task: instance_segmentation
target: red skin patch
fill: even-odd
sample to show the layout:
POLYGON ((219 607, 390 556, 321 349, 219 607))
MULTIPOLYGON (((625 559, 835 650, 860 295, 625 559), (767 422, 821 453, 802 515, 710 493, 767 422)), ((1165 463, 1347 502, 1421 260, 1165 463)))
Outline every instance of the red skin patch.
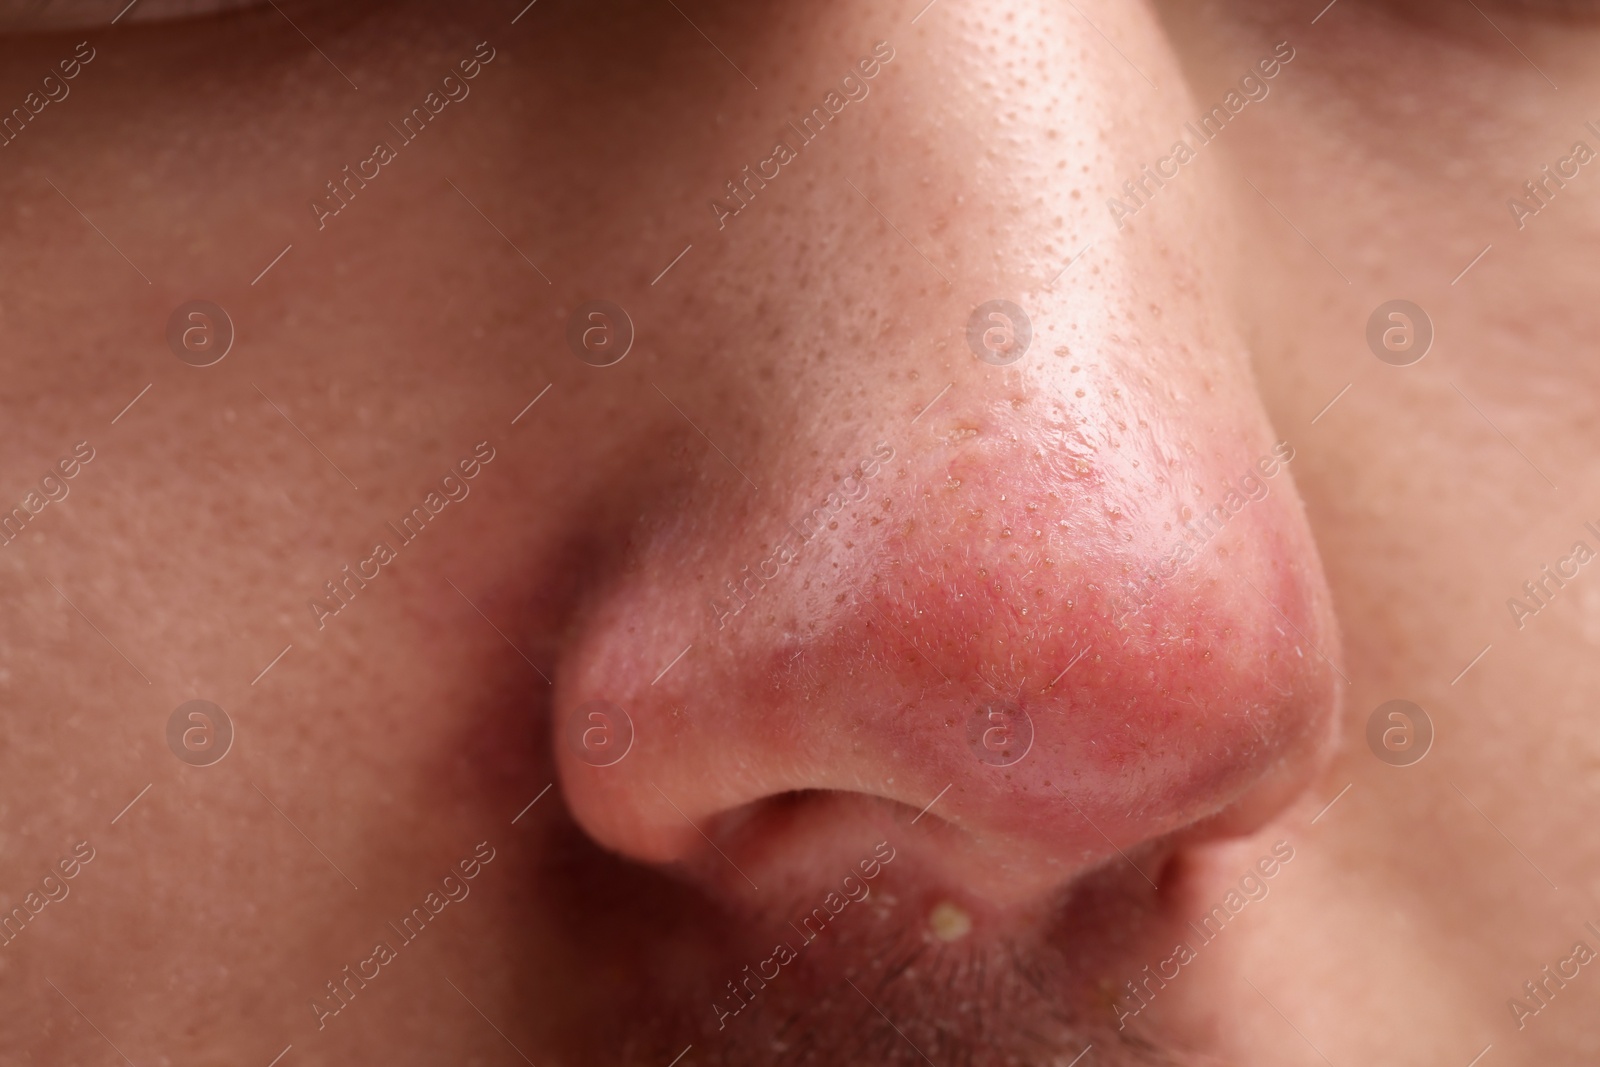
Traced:
MULTIPOLYGON (((882 826, 933 880, 960 886, 968 899, 1003 907, 1037 899, 1081 871, 1135 846, 1220 814, 1241 827, 1305 783, 1333 717, 1337 640, 1310 536, 1272 442, 1241 442, 1204 459, 1146 429, 1087 441, 1069 423, 994 419, 941 449, 891 460, 858 496, 793 534, 794 559, 762 565, 772 551, 704 521, 665 531, 645 548, 645 561, 586 624, 600 639, 584 646, 559 709, 599 696, 627 708, 638 729, 634 752, 612 768, 562 762, 577 816, 600 841, 646 861, 685 861, 732 892, 784 874, 798 849, 832 856, 834 833, 786 807, 779 832, 759 806, 792 790, 855 793, 861 811, 894 800, 905 816, 882 826), (1020 761, 997 767, 972 745, 973 718, 996 702, 1028 716, 1034 740, 1020 761), (717 540, 737 542, 737 554, 688 569, 717 540), (737 849, 726 861, 708 848, 702 830, 737 849), (687 644, 692 652, 652 684, 651 679, 687 644), (724 609, 685 617, 720 593, 724 609), (714 575, 744 582, 740 599, 714 575)), ((828 498, 824 486, 793 511, 828 498)))

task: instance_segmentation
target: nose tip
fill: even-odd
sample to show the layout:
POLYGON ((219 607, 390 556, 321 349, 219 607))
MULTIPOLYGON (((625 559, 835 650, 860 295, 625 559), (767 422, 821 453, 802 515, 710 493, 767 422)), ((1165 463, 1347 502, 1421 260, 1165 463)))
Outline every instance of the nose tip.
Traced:
POLYGON ((1003 907, 1041 899, 1090 868, 1191 826, 1246 828, 1273 813, 1305 782, 1333 718, 1336 640, 1316 559, 1286 477, 1264 496, 1216 495, 1215 514, 1186 505, 1219 468, 1262 471, 1261 456, 1237 448, 1175 478, 1150 479, 1151 463, 1111 461, 1067 482, 1012 434, 991 434, 1002 443, 953 460, 901 457, 886 461, 898 499, 842 505, 816 524, 785 521, 805 506, 792 500, 739 527, 704 513, 662 519, 676 536, 650 538, 638 562, 589 609, 556 684, 560 775, 576 818, 599 843, 640 862, 673 866, 716 891, 753 895, 764 882, 802 882, 819 863, 888 839, 920 880, 976 902, 1003 907), (785 531, 764 545, 738 532, 757 526, 785 531), (1195 533, 1165 518, 1190 516, 1195 533))

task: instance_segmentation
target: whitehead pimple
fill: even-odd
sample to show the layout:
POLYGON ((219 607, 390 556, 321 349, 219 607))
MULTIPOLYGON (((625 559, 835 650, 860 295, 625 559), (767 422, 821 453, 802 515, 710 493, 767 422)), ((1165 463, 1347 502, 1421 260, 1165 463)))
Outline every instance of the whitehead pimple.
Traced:
POLYGON ((946 943, 958 941, 967 935, 972 927, 971 917, 967 912, 952 902, 944 901, 935 906, 929 916, 929 929, 935 938, 946 943))

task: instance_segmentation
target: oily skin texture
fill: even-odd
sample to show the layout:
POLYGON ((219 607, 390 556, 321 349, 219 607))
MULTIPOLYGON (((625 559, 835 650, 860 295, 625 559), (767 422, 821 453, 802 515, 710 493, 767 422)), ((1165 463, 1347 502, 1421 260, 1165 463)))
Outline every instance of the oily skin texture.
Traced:
MULTIPOLYGON (((0 958, 0 983, 13 1007, 0 1058, 51 1063, 111 1054, 85 1017, 137 1062, 267 1062, 291 1041, 305 1062, 511 1061, 507 1039, 536 1062, 665 1062, 692 1039, 706 1062, 760 1062, 770 1018, 715 1043, 706 1000, 674 989, 770 953, 765 927, 718 910, 740 888, 703 848, 670 877, 600 855, 566 820, 641 854, 624 820, 648 814, 637 778, 589 788, 552 748, 553 710, 590 696, 607 671, 639 689, 713 621, 708 590, 769 549, 771 522, 807 511, 882 438, 900 455, 850 520, 734 621, 736 644, 679 662, 640 725, 676 719, 686 752, 726 753, 662 788, 704 801, 703 821, 774 776, 716 793, 774 741, 715 701, 794 619, 826 639, 783 680, 822 701, 859 673, 890 694, 987 661, 997 683, 1043 686, 1076 649, 1056 627, 919 624, 916 611, 962 612, 941 594, 1010 555, 939 571, 943 551, 1055 513, 1029 444, 1087 430, 1098 458, 1118 439, 1184 463, 1172 483, 1234 478, 1284 437, 1324 563, 1310 555, 1286 473, 1221 543, 1248 573, 1316 590, 1325 564, 1349 650, 1341 655, 1325 602, 1278 603, 1349 676, 1342 747, 1303 803, 1236 845, 1139 846, 1153 816, 1110 830, 1164 886, 1163 913, 1208 907, 1279 838, 1298 853, 1261 902, 1130 1025, 1136 1034, 1237 1063, 1319 1063, 1284 1016, 1335 1062, 1465 1062, 1489 1041, 1506 1063, 1581 1061, 1594 994, 1580 979, 1520 1034, 1502 1002, 1577 937, 1600 863, 1581 825, 1596 756, 1585 734, 1595 623, 1580 584, 1518 634, 1502 602, 1589 518, 1592 380, 1569 356, 1584 338, 1594 210, 1579 181, 1519 234, 1500 203, 1582 129, 1492 32, 1416 3, 1399 16, 1347 0, 1318 22, 1266 2, 1149 13, 1122 5, 1080 5, 1129 62, 1070 10, 887 10, 696 9, 696 22, 762 85, 754 91, 670 8, 598 20, 542 3, 513 27, 498 8, 288 10, 361 88, 354 91, 275 13, 107 36, 93 65, 3 156, 7 439, 8 500, 83 438, 97 458, 0 558, 7 605, 1 902, 17 901, 82 838, 97 856, 0 958), (1262 101, 1119 234, 1102 200, 1233 78, 1287 37, 1300 52, 1262 101), (703 202, 880 38, 898 50, 864 99, 721 233, 703 202), (305 202, 486 37, 499 51, 459 102, 319 232, 305 202), (484 439, 496 456, 414 544, 319 631, 305 603, 484 439), (307 1001, 486 839, 497 858, 320 1033, 307 1001), (990 369, 965 350, 965 313, 998 292, 1025 302, 1051 331, 1016 369, 990 369), (1439 348, 1404 372, 1371 360, 1360 338, 1370 308, 1400 294, 1437 310, 1439 348), (567 312, 599 294, 624 301, 641 329, 635 351, 603 377, 564 351, 567 312), (160 335, 170 309, 199 294, 227 305, 241 332, 229 358, 201 372, 173 360, 160 335), (1369 709, 1402 694, 1434 710, 1439 750, 1405 771, 1378 764, 1363 746, 1369 709), (196 696, 229 708, 240 733, 226 761, 200 772, 165 751, 167 715, 196 696), (1246 174, 1352 279, 1348 286, 1234 175, 1246 174), (841 609, 841 571, 904 635, 841 609), (1451 388, 1452 380, 1562 488, 1555 494, 1451 388), (1467 796, 1563 890, 1551 891, 1466 800, 1467 796), (1098 245, 1048 290, 1042 284, 1091 238, 1098 245), (1448 280, 1488 241, 1496 249, 1454 288, 1448 280), (291 240, 295 248, 255 287, 248 281, 291 240), (1454 687, 1449 680, 1488 642, 1495 649, 1454 687), (1350 380, 1353 390, 1312 427, 1309 419, 1350 380), (1252 395, 1250 356, 1275 433, 1252 395)), ((1141 902, 1140 875, 1079 872, 1106 847, 1049 809, 999 826, 999 794, 972 773, 911 836, 906 820, 943 784, 835 758, 827 738, 888 744, 867 724, 796 732, 793 787, 844 767, 841 806, 794 812, 795 851, 847 868, 887 832, 906 835, 884 878, 929 885, 987 860, 999 887, 1048 883, 1046 837, 1067 835, 1054 872, 1141 902)), ((1573 31, 1495 9, 1500 25, 1573 96, 1591 100, 1573 31)), ((1098 972, 1112 988, 1170 951, 1135 907, 1110 927, 1098 972)), ((814 1017, 857 1036, 864 1063, 909 1055, 890 1029, 819 992, 814 1017)), ((77 37, 6 43, 5 99, 19 98, 77 37)), ((1161 546, 1169 500, 1126 460, 1125 518, 1161 546)), ((888 955, 865 922, 791 988, 888 955)), ((1204 585, 1196 572, 1197 624, 1260 604, 1204 585)), ((926 903, 879 881, 882 929, 926 903)), ((930 1051, 940 1013, 907 1008, 899 1023, 930 1051)), ((777 856, 761 860, 796 900, 818 895, 777 856)), ((1117 528, 1108 514, 1066 514, 1092 531, 1117 528)), ((639 768, 675 766, 641 741, 639 768)), ((1329 671, 1294 682, 1323 695, 1329 671)))

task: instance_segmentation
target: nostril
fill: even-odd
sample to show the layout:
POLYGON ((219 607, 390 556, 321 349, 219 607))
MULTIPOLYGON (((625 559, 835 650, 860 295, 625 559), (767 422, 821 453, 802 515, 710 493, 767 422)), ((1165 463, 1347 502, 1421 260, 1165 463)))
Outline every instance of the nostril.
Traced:
POLYGON ((720 817, 726 830, 733 831, 740 825, 765 820, 776 822, 796 817, 803 810, 832 791, 815 788, 803 788, 787 790, 748 804, 737 810, 726 813, 720 817))
POLYGON ((744 804, 713 815, 705 820, 702 828, 711 842, 740 855, 751 855, 761 843, 787 837, 794 832, 797 823, 825 804, 829 791, 820 789, 797 789, 785 791, 744 804))
POLYGON ((759 893, 768 901, 807 890, 831 870, 851 868, 879 842, 888 841, 903 848, 913 835, 922 837, 934 824, 930 818, 913 828, 918 811, 894 799, 868 793, 841 789, 803 788, 783 791, 713 815, 700 822, 704 839, 697 848, 694 841, 676 863, 701 883, 720 884, 733 890, 734 905, 745 906, 751 902, 741 875, 760 887, 759 893))

